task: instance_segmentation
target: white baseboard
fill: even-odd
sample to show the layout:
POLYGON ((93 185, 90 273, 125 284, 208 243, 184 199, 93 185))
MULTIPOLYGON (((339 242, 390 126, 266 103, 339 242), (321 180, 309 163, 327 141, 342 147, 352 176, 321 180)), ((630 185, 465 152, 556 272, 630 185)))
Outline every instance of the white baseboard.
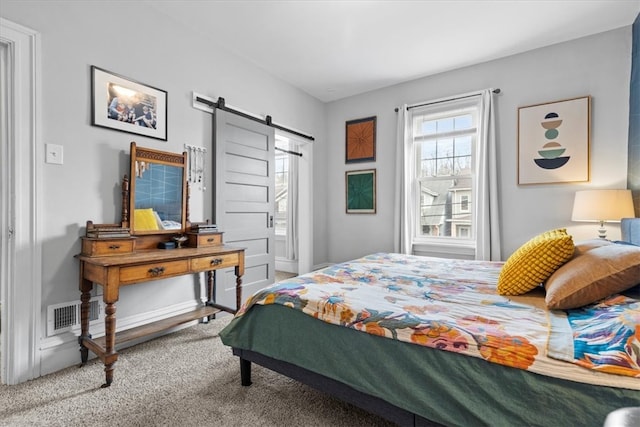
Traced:
POLYGON ((276 257, 275 260, 275 267, 277 271, 281 271, 286 272, 298 274, 298 260, 289 260, 284 258, 280 258, 276 257))
MULTIPOLYGON (((40 356, 41 356, 40 375, 45 375, 72 366, 80 364, 80 356, 78 338, 76 334, 69 332, 46 338, 41 341, 40 356)), ((159 309, 117 319, 117 331, 126 330, 152 322, 184 313, 192 310, 201 305, 194 301, 188 301, 159 309)), ((198 320, 194 320, 163 332, 138 339, 117 346, 118 350, 129 347, 196 324, 198 320)), ((103 324, 91 328, 91 335, 96 338, 104 336, 105 332, 103 324)), ((92 359, 96 357, 90 350, 88 358, 92 359)))
POLYGON ((335 264, 331 263, 328 263, 326 262, 324 263, 318 264, 313 266, 312 270, 315 271, 328 267, 335 264))

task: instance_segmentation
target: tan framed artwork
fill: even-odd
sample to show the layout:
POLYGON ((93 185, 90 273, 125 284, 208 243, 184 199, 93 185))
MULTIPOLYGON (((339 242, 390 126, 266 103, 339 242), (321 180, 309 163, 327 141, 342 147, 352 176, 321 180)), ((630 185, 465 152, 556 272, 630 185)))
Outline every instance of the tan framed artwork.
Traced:
POLYGON ((346 123, 345 152, 345 163, 351 163, 375 161, 376 141, 376 116, 369 117, 348 121, 346 123))
POLYGON ((524 185, 575 182, 584 182, 590 180, 590 96, 569 99, 518 108, 518 185, 524 185))
POLYGON ((346 197, 346 213, 351 214, 376 214, 376 169, 368 169, 362 170, 346 171, 345 175, 346 197))

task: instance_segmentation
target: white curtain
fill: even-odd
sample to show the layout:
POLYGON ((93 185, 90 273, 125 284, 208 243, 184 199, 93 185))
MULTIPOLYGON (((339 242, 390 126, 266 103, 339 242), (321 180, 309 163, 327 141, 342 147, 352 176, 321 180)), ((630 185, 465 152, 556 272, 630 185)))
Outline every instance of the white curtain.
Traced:
MULTIPOLYGON (((475 258, 479 260, 501 260, 499 221, 498 189, 493 97, 493 89, 488 89, 476 93, 459 95, 464 98, 479 96, 479 134, 477 146, 475 171, 477 176, 475 198, 473 205, 476 222, 476 239, 475 258)), ((414 207, 419 196, 412 184, 416 171, 416 154, 413 143, 411 115, 407 110, 407 105, 403 105, 399 110, 397 116, 397 134, 396 184, 394 226, 394 251, 407 254, 412 254, 412 236, 416 226, 416 211, 414 207)), ((446 100, 433 101, 438 103, 446 100)))
POLYGON ((479 127, 479 134, 476 161, 476 171, 477 177, 475 210, 476 226, 476 260, 501 260, 501 249, 500 242, 497 164, 493 93, 492 89, 482 90, 480 104, 479 127))
MULTIPOLYGON (((286 223, 287 225, 285 247, 285 255, 287 260, 296 260, 298 255, 298 199, 299 163, 299 157, 296 155, 289 155, 289 159, 287 199, 287 218, 286 223)), ((297 153, 299 149, 298 144, 290 144, 288 149, 297 153)))
POLYGON ((395 209, 394 216, 394 251, 398 253, 408 254, 412 254, 413 250, 412 245, 412 230, 414 229, 415 217, 415 212, 412 201, 413 199, 412 195, 415 190, 412 184, 415 173, 415 150, 413 146, 411 133, 412 129, 406 104, 399 108, 397 115, 396 150, 397 154, 396 161, 396 188, 394 204, 395 209))

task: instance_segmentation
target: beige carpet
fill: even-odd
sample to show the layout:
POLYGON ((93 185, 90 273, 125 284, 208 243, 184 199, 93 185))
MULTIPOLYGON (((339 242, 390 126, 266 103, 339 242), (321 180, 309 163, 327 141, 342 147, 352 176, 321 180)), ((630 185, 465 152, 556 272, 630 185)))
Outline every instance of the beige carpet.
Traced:
POLYGON ((259 366, 253 365, 253 385, 245 388, 240 385, 238 360, 220 340, 217 334, 231 318, 227 317, 191 327, 121 351, 116 366, 113 385, 105 390, 99 387, 104 381, 103 365, 95 359, 82 368, 73 367, 15 386, 0 385, 0 426, 6 426, 214 426, 392 426, 388 422, 259 366))

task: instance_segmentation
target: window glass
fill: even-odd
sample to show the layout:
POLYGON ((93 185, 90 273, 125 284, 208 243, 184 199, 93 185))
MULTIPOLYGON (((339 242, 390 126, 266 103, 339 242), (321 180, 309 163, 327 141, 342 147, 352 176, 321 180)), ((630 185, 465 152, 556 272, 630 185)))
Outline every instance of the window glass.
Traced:
POLYGON ((462 112, 459 105, 452 104, 451 112, 444 111, 440 108, 430 115, 428 107, 421 113, 414 113, 414 144, 417 156, 416 181, 420 192, 416 208, 419 214, 419 225, 415 231, 416 237, 441 238, 454 238, 466 240, 474 239, 472 211, 471 207, 473 199, 473 163, 476 135, 476 107, 468 107, 462 112))
POLYGON ((458 116, 454 118, 454 122, 455 124, 454 126, 456 130, 460 130, 472 128, 474 126, 473 123, 473 119, 471 114, 466 114, 464 115, 458 116))
POLYGON ((276 150, 275 161, 275 214, 274 225, 276 234, 286 234, 287 204, 289 157, 286 153, 276 150))

